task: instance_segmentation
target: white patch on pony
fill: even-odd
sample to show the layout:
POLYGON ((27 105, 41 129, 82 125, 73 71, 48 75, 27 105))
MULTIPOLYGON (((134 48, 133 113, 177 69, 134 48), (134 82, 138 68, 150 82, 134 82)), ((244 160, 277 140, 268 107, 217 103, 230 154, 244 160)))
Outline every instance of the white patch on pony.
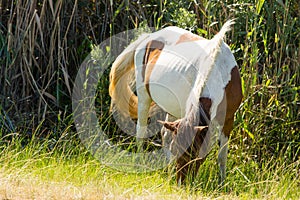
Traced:
MULTIPOLYGON (((203 47, 208 42, 205 40, 201 40, 201 43, 197 41, 180 43, 176 45, 165 45, 165 46, 156 62, 156 64, 152 71, 149 82, 149 88, 152 98, 158 105, 169 113, 178 118, 183 118, 185 115, 186 103, 195 82, 197 76, 201 75, 206 69, 207 52, 205 52, 203 47)), ((203 85, 205 79, 203 78, 203 85)))

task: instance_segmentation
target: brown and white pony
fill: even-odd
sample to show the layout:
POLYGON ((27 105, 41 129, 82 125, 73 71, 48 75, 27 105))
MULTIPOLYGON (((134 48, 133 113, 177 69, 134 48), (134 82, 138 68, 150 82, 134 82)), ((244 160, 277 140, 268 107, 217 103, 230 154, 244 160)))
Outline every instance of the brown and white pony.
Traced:
POLYGON ((233 127, 234 115, 242 100, 242 94, 240 76, 235 59, 229 47, 222 41, 226 33, 234 22, 230 20, 224 24, 220 31, 209 41, 186 30, 176 27, 168 27, 154 33, 142 35, 125 49, 117 58, 113 64, 110 74, 110 81, 109 92, 112 99, 112 105, 122 112, 137 120, 136 136, 140 144, 147 135, 147 121, 152 109, 157 105, 168 114, 162 130, 162 138, 164 147, 170 150, 177 161, 177 183, 183 182, 194 159, 197 166, 191 171, 195 174, 208 153, 216 131, 218 133, 220 148, 218 160, 221 182, 225 179, 229 135, 233 127), (135 83, 137 95, 132 91, 132 83, 135 83), (171 117, 172 121, 168 122, 171 117))

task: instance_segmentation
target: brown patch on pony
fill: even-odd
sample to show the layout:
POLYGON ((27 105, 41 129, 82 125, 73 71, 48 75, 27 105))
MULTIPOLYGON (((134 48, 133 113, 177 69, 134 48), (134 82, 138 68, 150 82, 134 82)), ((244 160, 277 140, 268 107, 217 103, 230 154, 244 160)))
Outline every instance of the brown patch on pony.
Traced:
MULTIPOLYGON (((231 74, 231 79, 225 88, 225 93, 224 97, 217 110, 218 113, 222 113, 226 112, 224 124, 223 128, 223 132, 226 137, 229 137, 231 130, 233 129, 234 115, 241 103, 243 97, 242 93, 241 82, 240 74, 237 66, 236 66, 232 69, 231 74), (224 103, 226 103, 226 106, 224 106, 224 103), (226 110, 223 109, 226 108, 226 110)), ((220 114, 219 116, 225 116, 221 114, 220 114)))
POLYGON ((146 46, 146 51, 143 60, 142 77, 149 95, 150 95, 149 86, 149 82, 150 76, 156 62, 159 57, 161 52, 164 47, 164 43, 160 41, 155 40, 151 40, 153 41, 148 42, 146 46))
POLYGON ((188 42, 200 40, 204 40, 205 39, 197 35, 190 33, 184 33, 186 34, 182 34, 179 39, 176 43, 177 44, 185 42, 188 42))

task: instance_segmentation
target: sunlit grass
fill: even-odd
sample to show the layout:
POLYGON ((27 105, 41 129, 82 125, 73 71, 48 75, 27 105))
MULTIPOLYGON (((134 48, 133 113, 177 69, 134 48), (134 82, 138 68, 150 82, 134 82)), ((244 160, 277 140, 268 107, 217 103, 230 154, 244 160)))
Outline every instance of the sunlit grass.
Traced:
POLYGON ((296 199, 299 195, 300 184, 299 177, 299 161, 288 165, 283 162, 279 162, 275 160, 265 161, 258 163, 251 159, 246 158, 247 154, 243 156, 241 150, 234 150, 229 154, 227 180, 225 186, 218 187, 218 169, 216 159, 216 148, 212 151, 207 160, 201 167, 198 175, 195 181, 184 186, 178 187, 175 181, 175 173, 171 166, 167 169, 162 169, 151 172, 143 173, 131 173, 124 171, 120 171, 102 164, 88 153, 85 149, 80 146, 75 147, 62 152, 60 148, 49 150, 46 143, 38 143, 34 142, 29 146, 20 146, 17 140, 15 144, 11 144, 1 151, 0 161, 1 165, 0 172, 0 197, 10 199, 101 199, 105 198, 112 199, 129 199, 134 198, 155 199, 191 199, 208 198, 241 199, 255 198, 259 199, 263 198, 268 199, 296 199))

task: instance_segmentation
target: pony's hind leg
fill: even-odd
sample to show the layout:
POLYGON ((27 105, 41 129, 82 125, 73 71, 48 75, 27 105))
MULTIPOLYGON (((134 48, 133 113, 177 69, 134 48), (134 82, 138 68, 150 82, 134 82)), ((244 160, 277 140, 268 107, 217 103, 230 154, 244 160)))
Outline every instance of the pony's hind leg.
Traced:
POLYGON ((149 112, 150 106, 152 101, 147 92, 145 88, 138 88, 137 92, 138 96, 138 112, 137 129, 136 136, 137 140, 138 150, 143 150, 143 147, 144 139, 147 138, 147 125, 149 112))
POLYGON ((220 170, 220 175, 219 184, 222 185, 223 185, 226 178, 226 166, 228 150, 228 136, 227 136, 222 132, 221 131, 219 138, 219 143, 220 147, 218 155, 218 162, 220 170))

